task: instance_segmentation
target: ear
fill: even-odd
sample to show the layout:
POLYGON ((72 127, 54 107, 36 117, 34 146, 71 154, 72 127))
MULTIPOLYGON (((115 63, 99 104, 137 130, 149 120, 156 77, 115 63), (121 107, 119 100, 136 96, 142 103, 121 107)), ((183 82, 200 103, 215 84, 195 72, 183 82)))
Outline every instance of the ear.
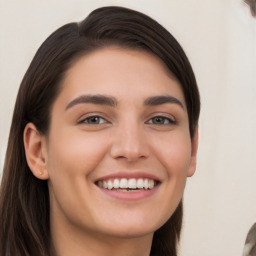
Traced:
POLYGON ((47 180, 49 177, 48 172, 46 166, 46 158, 47 154, 46 147, 46 141, 45 136, 42 136, 38 131, 34 124, 30 123, 28 123, 25 128, 24 131, 24 136, 23 136, 25 151, 27 162, 33 175, 39 179, 43 180, 47 180))
POLYGON ((189 177, 193 176, 196 170, 197 157, 198 141, 198 125, 195 130, 195 133, 193 139, 192 137, 191 146, 191 159, 189 169, 187 175, 187 177, 189 177))

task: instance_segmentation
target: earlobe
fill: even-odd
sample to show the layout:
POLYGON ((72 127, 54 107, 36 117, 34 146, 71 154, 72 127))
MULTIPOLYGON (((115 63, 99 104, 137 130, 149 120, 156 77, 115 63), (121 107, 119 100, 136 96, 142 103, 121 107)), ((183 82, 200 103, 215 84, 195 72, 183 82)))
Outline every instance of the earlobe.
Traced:
POLYGON ((46 144, 45 137, 40 134, 34 124, 30 123, 28 123, 25 128, 24 131, 24 135, 23 139, 24 143, 25 151, 27 162, 31 171, 35 177, 39 178, 37 179, 45 180, 49 178, 48 172, 46 166, 46 144))
POLYGON ((191 146, 191 158, 190 165, 188 170, 187 177, 189 177, 193 176, 196 170, 197 157, 198 141, 198 125, 195 130, 195 133, 193 139, 192 137, 191 146))

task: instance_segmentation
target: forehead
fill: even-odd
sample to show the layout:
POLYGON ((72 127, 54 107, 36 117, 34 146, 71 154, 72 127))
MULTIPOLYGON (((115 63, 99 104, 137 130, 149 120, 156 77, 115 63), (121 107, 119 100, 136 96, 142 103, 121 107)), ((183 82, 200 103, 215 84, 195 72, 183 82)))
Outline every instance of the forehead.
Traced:
POLYGON ((100 94, 112 94, 113 96, 120 97, 126 96, 132 98, 153 96, 150 94, 175 94, 185 105, 183 93, 179 82, 171 73, 162 61, 154 55, 147 52, 116 47, 109 47, 97 50, 96 50, 79 58, 74 62, 66 73, 62 85, 61 94, 65 93, 68 98, 77 97, 81 94, 100 94))

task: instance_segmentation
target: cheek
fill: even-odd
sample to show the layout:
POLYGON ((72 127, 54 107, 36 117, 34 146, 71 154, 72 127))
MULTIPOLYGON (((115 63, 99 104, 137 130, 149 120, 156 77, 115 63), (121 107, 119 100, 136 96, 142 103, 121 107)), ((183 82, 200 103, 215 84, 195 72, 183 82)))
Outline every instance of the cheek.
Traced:
POLYGON ((156 145, 157 149, 155 149, 156 154, 155 154, 165 170, 168 189, 170 195, 175 195, 176 198, 180 198, 182 196, 184 189, 191 160, 191 140, 189 134, 187 135, 186 133, 177 131, 178 132, 173 133, 169 136, 167 136, 156 145))
POLYGON ((50 175, 52 171, 53 172, 61 172, 65 175, 77 175, 81 174, 86 175, 93 171, 105 155, 107 151, 107 143, 102 143, 105 137, 103 138, 99 137, 99 135, 95 133, 87 134, 81 131, 77 131, 73 133, 71 132, 63 134, 60 134, 51 139, 51 144, 49 148, 49 167, 50 175))
POLYGON ((191 157, 191 143, 190 136, 183 132, 177 131, 159 138, 157 143, 152 144, 152 151, 156 157, 156 159, 165 172, 165 178, 162 184, 162 188, 165 196, 162 203, 157 206, 158 210, 164 214, 162 220, 167 221, 173 213, 177 207, 183 195, 185 184, 186 184, 187 174, 189 168, 191 157))
POLYGON ((69 218, 75 218, 75 212, 81 211, 86 216, 87 208, 82 209, 81 205, 88 206, 88 198, 83 196, 89 193, 93 185, 90 181, 91 177, 90 175, 97 167, 104 157, 107 151, 106 143, 102 143, 103 139, 101 136, 92 133, 88 135, 80 131, 72 132, 60 132, 51 138, 48 153, 48 162, 47 166, 49 174, 49 188, 51 199, 51 207, 53 211, 58 213, 63 210, 68 217, 69 218))
POLYGON ((156 145, 157 149, 157 156, 160 161, 164 166, 170 179, 180 179, 184 180, 186 178, 190 163, 191 159, 191 143, 190 136, 185 133, 179 132, 173 134, 170 136, 166 136, 161 142, 156 145))

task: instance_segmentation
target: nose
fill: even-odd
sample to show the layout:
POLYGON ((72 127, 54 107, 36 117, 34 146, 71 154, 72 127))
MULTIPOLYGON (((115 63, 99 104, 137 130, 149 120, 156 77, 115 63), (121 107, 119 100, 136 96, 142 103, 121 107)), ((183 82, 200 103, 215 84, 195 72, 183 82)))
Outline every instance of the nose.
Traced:
POLYGON ((119 127, 115 132, 112 145, 110 154, 112 158, 117 159, 125 159, 129 162, 133 162, 138 160, 140 159, 147 158, 149 155, 149 151, 147 139, 145 133, 146 131, 143 130, 143 127, 138 124, 134 123, 132 124, 129 122, 128 124, 120 126, 119 127))

